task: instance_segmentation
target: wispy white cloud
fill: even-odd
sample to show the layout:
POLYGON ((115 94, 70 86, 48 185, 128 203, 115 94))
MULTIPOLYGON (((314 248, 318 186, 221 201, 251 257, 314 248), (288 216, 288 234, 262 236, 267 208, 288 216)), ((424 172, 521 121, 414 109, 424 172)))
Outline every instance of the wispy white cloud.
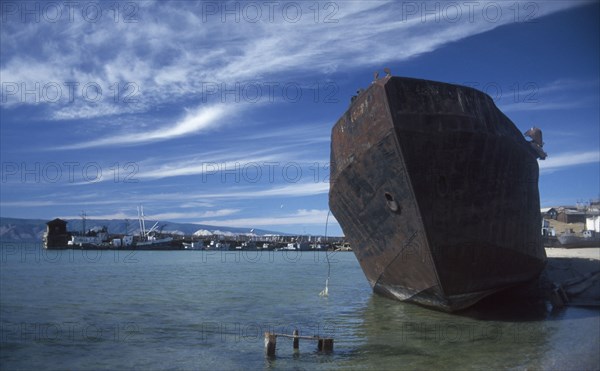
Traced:
POLYGON ((180 208, 202 208, 213 207, 214 205, 213 203, 207 202, 193 201, 195 202, 188 202, 182 203, 177 206, 180 208))
MULTIPOLYGON (((144 112, 158 104, 173 102, 192 95, 204 94, 205 82, 231 83, 258 78, 281 80, 282 75, 294 78, 304 73, 323 75, 333 72, 350 61, 353 68, 381 65, 388 62, 405 60, 464 38, 494 29, 505 24, 520 21, 513 16, 515 4, 507 2, 477 2, 474 9, 463 8, 460 18, 452 18, 453 13, 438 2, 399 3, 392 1, 362 2, 330 2, 331 6, 321 10, 318 20, 309 3, 301 3, 304 15, 299 22, 291 22, 280 15, 284 3, 279 4, 277 15, 273 20, 263 19, 259 22, 235 21, 222 22, 222 14, 208 17, 203 3, 170 3, 144 2, 139 5, 137 22, 129 23, 107 17, 94 24, 77 17, 72 21, 59 23, 44 22, 30 23, 25 26, 20 22, 4 22, 2 30, 3 57, 0 69, 3 81, 25 83, 29 87, 50 82, 79 82, 79 88, 90 82, 103 86, 102 104, 84 100, 78 88, 75 105, 64 100, 48 105, 54 119, 86 118, 125 112, 144 112), (126 83, 134 83, 139 89, 135 97, 142 103, 138 105, 123 106, 123 90, 115 100, 115 82, 119 88, 126 83), (481 9, 490 4, 501 13, 502 17, 490 19, 481 9), (39 47, 22 49, 25 44, 39 47), (328 22, 323 18, 332 14, 328 22), (396 47, 389 47, 392 39, 396 47)), ((536 3, 534 18, 540 17, 587 3, 574 1, 536 3)), ((32 104, 49 103, 46 99, 22 100, 19 94, 10 96, 3 104, 32 104)))
POLYGON ((186 192, 151 194, 144 196, 144 200, 149 202, 162 201, 186 201, 235 200, 243 200, 250 201, 255 199, 274 198, 284 198, 314 196, 329 193, 329 182, 311 182, 305 181, 290 184, 265 186, 233 186, 223 187, 223 191, 213 192, 186 192))
MULTIPOLYGON (((280 215, 246 218, 203 220, 201 223, 213 225, 228 226, 235 227, 233 226, 260 227, 280 226, 289 225, 322 225, 324 230, 327 219, 328 210, 310 209, 312 210, 300 209, 293 213, 280 215)), ((328 221, 330 229, 333 225, 339 228, 339 224, 331 214, 328 221)))
POLYGON ((328 170, 329 161, 322 158, 311 157, 310 151, 306 150, 290 153, 289 147, 286 151, 272 148, 263 152, 259 151, 255 153, 250 149, 247 155, 234 153, 225 157, 216 157, 196 156, 179 159, 167 159, 161 163, 150 162, 141 164, 144 169, 138 176, 141 180, 147 179, 154 180, 174 177, 202 175, 202 183, 214 179, 223 179, 232 178, 236 179, 236 183, 257 183, 262 181, 271 183, 289 180, 291 177, 296 182, 303 178, 316 179, 323 178, 328 170), (286 178, 287 171, 294 174, 286 178), (294 172, 302 172, 304 168, 304 173, 298 174, 294 172))
MULTIPOLYGON (((244 20, 223 22, 220 13, 205 19, 202 9, 206 2, 138 2, 138 22, 128 23, 106 17, 94 24, 78 17, 72 22, 4 22, 0 29, 2 44, 0 71, 3 82, 25 84, 29 90, 37 84, 58 83, 63 88, 61 99, 53 103, 46 97, 23 96, 21 92, 2 96, 0 108, 9 110, 17 106, 36 106, 31 110, 50 120, 62 120, 51 143, 64 149, 93 149, 106 146, 109 150, 64 152, 59 154, 87 157, 108 155, 101 167, 108 170, 115 159, 110 148, 150 144, 174 140, 168 151, 145 152, 125 147, 121 159, 131 155, 139 166, 138 184, 110 184, 113 174, 107 170, 96 183, 87 182, 90 198, 73 199, 79 189, 73 187, 56 197, 13 197, 0 204, 16 208, 23 207, 69 210, 74 215, 81 206, 96 207, 99 215, 135 217, 135 204, 130 212, 123 204, 131 199, 160 207, 159 218, 230 220, 231 224, 272 225, 304 223, 323 218, 323 210, 302 210, 281 216, 265 215, 255 218, 231 211, 244 209, 247 202, 291 198, 298 203, 311 196, 324 200, 330 185, 307 174, 297 183, 242 184, 213 182, 210 186, 193 182, 193 177, 215 171, 206 164, 217 164, 232 169, 238 164, 293 161, 306 165, 314 161, 326 164, 331 121, 320 125, 294 121, 291 115, 265 115, 258 104, 246 105, 234 96, 240 92, 223 96, 223 89, 231 89, 238 82, 253 81, 283 83, 292 81, 307 86, 312 79, 325 80, 367 68, 380 69, 387 64, 408 60, 458 41, 524 19, 515 19, 515 8, 523 9, 526 4, 535 4, 534 17, 541 17, 587 3, 582 1, 522 2, 474 2, 473 18, 463 2, 456 3, 464 10, 458 21, 451 21, 444 2, 348 1, 329 3, 339 8, 321 9, 317 23, 315 13, 305 8, 301 22, 288 22, 281 17, 282 2, 274 19, 251 23, 244 20), (88 82, 102 87, 102 96, 95 100, 81 91, 88 82), (237 128, 220 137, 192 138, 187 137, 216 132, 226 125, 237 128), (71 103, 65 81, 78 83, 71 103), (206 83, 216 84, 221 91, 208 95, 206 83), (335 10, 332 23, 323 22, 328 10, 335 10), (502 16, 495 21, 489 18, 499 6, 502 16), (126 84, 134 84, 135 90, 125 90, 126 84), (125 101, 132 92, 135 103, 125 101), (183 142, 184 147, 179 156, 177 146, 183 142), (489 5, 488 18, 481 9, 489 5), (216 205, 226 211, 212 210, 216 205), (442 7, 433 14, 428 10, 442 7)), ((598 101, 575 101, 571 92, 591 88, 583 82, 561 79, 539 88, 538 95, 550 98, 528 107, 511 106, 508 110, 551 110, 577 107, 598 101)), ((571 155, 559 154, 539 163, 543 173, 598 161, 590 152, 581 151, 571 155)), ((283 97, 276 95, 274 113, 285 103, 283 97)), ((312 2, 294 2, 303 7, 314 6, 312 2)))
POLYGON ((585 107, 587 102, 580 100, 572 100, 568 101, 559 101, 542 103, 540 102, 524 102, 512 103, 505 105, 501 105, 500 108, 505 112, 514 112, 537 111, 545 111, 566 110, 580 108, 585 107))
MULTIPOLYGON (((229 216, 238 213, 240 209, 221 209, 219 210, 212 210, 196 212, 167 212, 154 214, 144 216, 149 220, 174 221, 179 220, 202 219, 229 216)), ((117 219, 138 219, 138 215, 134 212, 119 211, 114 213, 104 214, 89 214, 87 218, 98 219, 106 219, 110 220, 117 219)), ((62 218, 69 219, 76 219, 80 217, 79 215, 63 215, 62 218)))
POLYGON ((304 181, 280 185, 260 186, 229 186, 218 192, 186 192, 151 194, 144 196, 144 200, 149 202, 158 201, 197 201, 204 202, 212 200, 248 200, 267 198, 284 198, 313 196, 329 193, 329 182, 316 182, 304 181))
POLYGON ((256 157, 250 156, 246 157, 242 156, 225 159, 220 159, 197 156, 191 159, 185 159, 178 161, 166 161, 161 164, 145 165, 148 170, 145 170, 138 176, 142 179, 163 179, 172 177, 198 175, 207 175, 204 178, 213 177, 221 171, 226 171, 233 172, 235 176, 241 177, 243 171, 243 167, 249 164, 263 164, 273 162, 277 157, 269 156, 256 157))
POLYGON ((280 185, 274 184, 266 186, 229 186, 218 187, 218 191, 197 192, 197 187, 187 190, 179 190, 171 192, 158 192, 154 190, 143 194, 135 193, 136 197, 132 202, 130 194, 114 194, 109 198, 104 195, 99 195, 93 192, 89 196, 81 194, 77 197, 69 193, 56 194, 25 200, 14 199, 10 201, 2 200, 0 206, 5 207, 34 207, 38 208, 47 207, 61 207, 72 206, 78 209, 83 207, 101 209, 108 207, 112 210, 128 205, 125 211, 117 211, 106 214, 131 218, 137 218, 136 205, 140 203, 145 204, 159 205, 170 208, 197 209, 201 211, 183 211, 179 214, 182 218, 190 216, 198 218, 220 216, 224 213, 228 213, 241 208, 238 206, 225 208, 220 211, 208 210, 202 210, 224 201, 231 202, 247 201, 265 199, 283 199, 313 196, 327 194, 329 190, 329 182, 314 182, 304 181, 300 182, 280 185))
POLYGON ((508 112, 541 111, 565 110, 586 107, 596 107, 600 98, 598 91, 600 85, 600 81, 596 80, 595 81, 567 79, 558 79, 547 84, 540 86, 533 82, 525 84, 521 87, 522 91, 517 90, 500 101, 499 105, 503 111, 508 112), (511 101, 505 103, 506 99, 511 101))
MULTIPOLYGON (((297 183, 274 187, 252 192, 252 191, 240 191, 228 193, 233 197, 253 198, 276 197, 290 197, 311 196, 321 194, 325 194, 329 192, 329 183, 317 182, 305 182, 303 183, 297 183)), ((218 197, 218 194, 213 194, 212 196, 218 197)))
POLYGON ((590 89, 597 90, 600 81, 596 80, 580 80, 565 78, 561 78, 563 79, 558 79, 548 83, 548 84, 538 87, 535 92, 543 95, 558 92, 572 91, 575 90, 590 89))
POLYGON ((582 152, 573 152, 561 153, 554 156, 548 156, 546 160, 539 161, 539 165, 541 173, 550 173, 555 171, 580 165, 595 163, 600 163, 600 151, 584 151, 582 152))
POLYGON ((5 207, 24 207, 22 208, 31 207, 39 207, 52 206, 63 205, 63 203, 59 201, 54 201, 34 200, 29 200, 25 201, 0 201, 0 206, 5 207))
MULTIPOLYGON (((418 8, 416 12, 405 4, 391 1, 366 2, 350 1, 328 3, 317 16, 306 3, 293 3, 302 7, 304 15, 299 22, 291 22, 280 14, 272 20, 263 18, 260 22, 235 21, 223 22, 221 14, 209 17, 204 3, 170 3, 144 2, 138 5, 137 22, 129 23, 106 17, 95 23, 77 17, 73 20, 57 23, 46 22, 28 23, 25 28, 21 22, 2 22, 3 56, 0 67, 3 81, 18 84, 19 93, 3 95, 1 104, 7 107, 22 104, 44 105, 49 113, 45 117, 57 120, 98 119, 104 117, 146 113, 160 105, 173 105, 180 110, 181 101, 193 100, 208 103, 221 100, 223 104, 201 107, 187 111, 184 118, 172 124, 149 130, 141 120, 127 131, 108 134, 94 133, 95 137, 61 146, 63 150, 136 145, 168 140, 192 134, 205 133, 207 129, 222 124, 226 115, 240 110, 239 98, 224 98, 223 92, 241 82, 257 79, 266 82, 301 79, 307 75, 323 77, 335 72, 342 66, 357 68, 406 60, 464 38, 491 30, 505 24, 519 21, 510 16, 513 3, 496 2, 490 3, 506 16, 491 20, 480 9, 462 15, 460 19, 450 18, 448 11, 437 2, 414 3, 418 8), (62 88, 59 100, 53 101, 43 95, 46 84, 56 84, 62 88), (27 89, 40 85, 38 97, 30 99, 22 94, 23 86, 27 89), (214 94, 207 90, 207 83, 216 84, 220 91, 214 94), (98 98, 97 89, 85 90, 89 83, 102 87, 98 98), (78 83, 72 92, 64 84, 68 82, 78 83), (434 15, 424 9, 435 9, 434 15), (325 15, 332 15, 326 22, 325 15)), ((539 3, 534 16, 539 18, 586 2, 560 2, 539 3)), ((98 120, 97 125, 111 127, 98 120)), ((477 3, 480 8, 489 3, 477 3)), ((286 99, 278 96, 277 102, 286 99)))
POLYGON ((97 147, 140 144, 167 140, 204 131, 213 128, 219 124, 223 124, 228 114, 232 114, 233 109, 228 109, 223 105, 213 105, 211 106, 201 106, 192 110, 188 110, 184 118, 172 125, 162 127, 148 131, 128 133, 124 133, 86 142, 71 144, 57 149, 79 149, 97 147))

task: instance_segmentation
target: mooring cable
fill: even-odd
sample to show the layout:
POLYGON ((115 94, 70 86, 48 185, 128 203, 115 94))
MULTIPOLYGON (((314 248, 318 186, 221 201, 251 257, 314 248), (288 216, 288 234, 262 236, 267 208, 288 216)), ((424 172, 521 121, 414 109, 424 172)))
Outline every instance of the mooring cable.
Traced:
MULTIPOLYGON (((328 255, 328 248, 326 248, 326 258, 328 266, 328 272, 325 287, 325 289, 319 293, 320 296, 328 296, 328 284, 330 276, 330 270, 331 266, 330 265, 330 261, 328 255)), ((325 237, 324 235, 325 241, 325 246, 329 246, 327 244, 327 239, 328 221, 331 211, 332 210, 328 210, 328 213, 326 218, 325 233, 325 237)))

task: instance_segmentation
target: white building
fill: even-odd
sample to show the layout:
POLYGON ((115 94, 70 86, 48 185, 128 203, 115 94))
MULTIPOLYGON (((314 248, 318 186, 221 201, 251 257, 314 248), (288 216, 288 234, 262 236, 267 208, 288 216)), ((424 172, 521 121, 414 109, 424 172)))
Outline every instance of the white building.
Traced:
POLYGON ((596 216, 587 217, 586 220, 586 230, 596 231, 594 232, 599 233, 600 233, 600 215, 594 215, 596 216))
POLYGON ((548 220, 544 219, 542 219, 542 236, 554 236, 556 235, 555 230, 554 228, 550 226, 550 222, 548 220))

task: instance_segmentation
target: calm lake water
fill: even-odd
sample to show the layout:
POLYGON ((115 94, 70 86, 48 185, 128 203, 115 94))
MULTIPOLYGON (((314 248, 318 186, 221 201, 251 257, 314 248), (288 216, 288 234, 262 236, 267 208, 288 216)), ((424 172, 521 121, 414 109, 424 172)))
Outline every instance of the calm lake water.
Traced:
POLYGON ((552 313, 547 303, 489 303, 461 315, 450 315, 373 295, 353 253, 329 253, 331 272, 328 297, 319 297, 327 276, 326 253, 302 252, 143 251, 137 252, 89 251, 45 251, 37 244, 6 243, 1 246, 1 355, 1 369, 307 369, 490 369, 599 369, 600 311, 578 308, 552 313), (291 340, 278 338, 276 357, 268 360, 264 353, 264 331, 291 333, 296 328, 304 335, 330 336, 335 339, 334 352, 329 354, 318 353, 314 342, 300 340, 300 352, 293 352, 291 340))

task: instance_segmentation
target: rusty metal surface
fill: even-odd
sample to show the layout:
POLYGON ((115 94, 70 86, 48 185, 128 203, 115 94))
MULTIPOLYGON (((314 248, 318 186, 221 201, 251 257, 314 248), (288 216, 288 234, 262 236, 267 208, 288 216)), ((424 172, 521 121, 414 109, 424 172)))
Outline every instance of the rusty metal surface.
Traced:
POLYGON ((545 253, 541 243, 537 164, 535 152, 510 120, 499 111, 487 95, 471 88, 429 81, 386 76, 375 82, 357 97, 332 130, 330 207, 349 240, 367 278, 376 292, 449 311, 461 309, 498 290, 535 278, 545 266, 545 253))

